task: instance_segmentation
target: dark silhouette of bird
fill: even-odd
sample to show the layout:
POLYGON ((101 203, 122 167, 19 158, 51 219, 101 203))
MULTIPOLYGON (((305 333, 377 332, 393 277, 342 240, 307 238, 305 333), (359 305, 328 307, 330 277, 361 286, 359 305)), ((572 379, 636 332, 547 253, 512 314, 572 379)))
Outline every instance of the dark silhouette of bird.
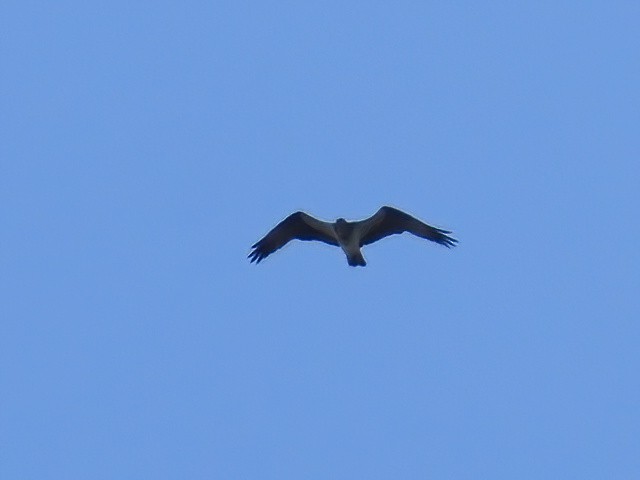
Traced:
POLYGON ((351 222, 347 221, 343 218, 339 218, 333 223, 319 220, 301 211, 295 212, 276 225, 267 235, 252 246, 252 250, 248 256, 252 262, 258 263, 293 239, 304 240, 315 240, 339 247, 343 250, 350 266, 365 266, 366 262, 360 250, 364 245, 370 244, 390 235, 408 232, 450 248, 456 245, 457 240, 448 235, 452 232, 428 225, 408 214, 392 207, 383 206, 372 216, 363 220, 351 222))

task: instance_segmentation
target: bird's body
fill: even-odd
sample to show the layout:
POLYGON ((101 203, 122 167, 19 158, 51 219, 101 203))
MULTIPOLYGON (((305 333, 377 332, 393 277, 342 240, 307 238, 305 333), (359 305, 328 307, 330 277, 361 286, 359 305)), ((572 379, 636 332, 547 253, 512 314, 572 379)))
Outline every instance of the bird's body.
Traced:
POLYGON ((362 246, 372 243, 389 235, 402 233, 406 231, 418 236, 436 242, 449 248, 456 245, 457 240, 447 235, 451 232, 430 226, 411 216, 401 211, 391 207, 385 206, 372 216, 364 220, 351 222, 341 218, 332 223, 319 220, 303 212, 297 212, 292 214, 277 225, 262 239, 252 246, 253 250, 249 255, 250 261, 258 263, 293 239, 308 240, 317 240, 331 245, 338 246, 344 251, 350 266, 365 266, 366 262, 360 250, 362 246))
POLYGON ((360 229, 357 228, 357 222, 348 222, 342 218, 340 218, 332 225, 339 245, 347 257, 349 265, 355 266, 359 265, 364 266, 366 265, 360 249, 359 237, 360 229))

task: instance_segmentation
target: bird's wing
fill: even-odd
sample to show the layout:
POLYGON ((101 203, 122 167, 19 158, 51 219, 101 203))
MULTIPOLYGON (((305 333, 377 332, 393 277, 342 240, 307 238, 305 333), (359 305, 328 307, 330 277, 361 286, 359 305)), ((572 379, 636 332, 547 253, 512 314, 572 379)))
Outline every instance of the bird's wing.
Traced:
POLYGON ((417 236, 436 242, 449 248, 455 246, 457 240, 449 236, 451 232, 434 227, 426 224, 406 213, 391 207, 384 206, 372 216, 360 222, 359 227, 362 233, 360 242, 360 246, 370 244, 380 239, 393 234, 399 234, 405 232, 409 232, 417 236))
POLYGON ((252 250, 249 256, 252 262, 260 263, 265 258, 282 247, 290 241, 294 239, 307 240, 316 240, 333 245, 339 245, 336 238, 331 224, 317 219, 303 212, 297 212, 292 214, 275 226, 267 235, 252 246, 252 250))

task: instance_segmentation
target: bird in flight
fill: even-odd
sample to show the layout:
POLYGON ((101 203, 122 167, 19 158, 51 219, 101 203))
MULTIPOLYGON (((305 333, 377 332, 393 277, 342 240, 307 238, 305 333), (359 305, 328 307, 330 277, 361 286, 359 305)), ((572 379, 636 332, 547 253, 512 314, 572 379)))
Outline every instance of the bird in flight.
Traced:
POLYGON ((364 246, 375 242, 387 236, 407 232, 450 248, 456 245, 457 240, 449 236, 451 232, 428 225, 408 214, 397 209, 387 206, 382 206, 375 214, 368 218, 360 221, 348 222, 343 218, 339 218, 333 223, 319 220, 301 211, 295 212, 276 225, 267 235, 252 246, 252 250, 249 255, 250 261, 258 263, 293 239, 306 240, 315 240, 339 247, 343 250, 350 266, 365 266, 366 262, 360 250, 364 246))

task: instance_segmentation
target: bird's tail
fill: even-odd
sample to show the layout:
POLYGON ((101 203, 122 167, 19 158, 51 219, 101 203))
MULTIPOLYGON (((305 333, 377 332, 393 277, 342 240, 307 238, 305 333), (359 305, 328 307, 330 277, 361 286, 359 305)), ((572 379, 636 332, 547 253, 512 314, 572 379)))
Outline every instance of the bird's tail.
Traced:
POLYGON ((361 252, 359 250, 357 253, 351 254, 347 256, 349 266, 366 266, 366 262, 361 252))

